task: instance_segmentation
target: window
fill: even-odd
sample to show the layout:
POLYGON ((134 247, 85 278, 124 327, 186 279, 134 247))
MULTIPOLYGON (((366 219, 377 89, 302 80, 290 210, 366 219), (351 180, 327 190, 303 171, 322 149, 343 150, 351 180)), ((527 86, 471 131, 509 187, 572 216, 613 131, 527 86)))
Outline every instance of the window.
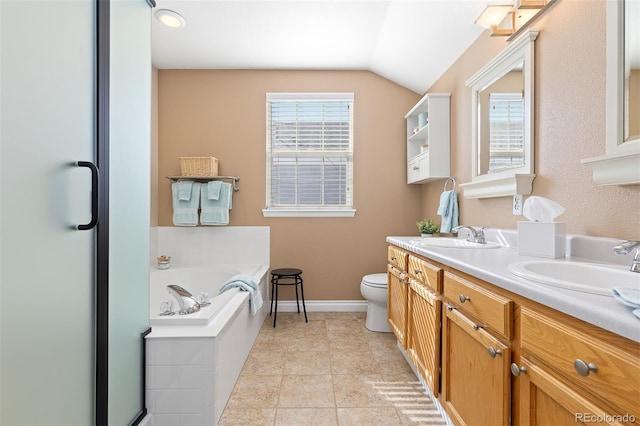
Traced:
POLYGON ((267 93, 267 166, 267 184, 266 207, 263 211, 264 216, 345 216, 352 217, 355 213, 353 205, 353 93, 267 93))
POLYGON ((491 93, 489 99, 490 113, 489 118, 490 126, 490 148, 489 171, 495 172, 524 166, 524 102, 522 93, 491 93))

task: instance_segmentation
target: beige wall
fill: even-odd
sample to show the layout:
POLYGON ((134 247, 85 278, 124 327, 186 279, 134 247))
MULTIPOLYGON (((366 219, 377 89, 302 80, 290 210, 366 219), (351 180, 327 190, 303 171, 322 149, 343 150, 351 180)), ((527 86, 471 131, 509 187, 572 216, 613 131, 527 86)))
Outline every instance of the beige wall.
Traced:
POLYGON ((239 175, 240 191, 234 194, 230 226, 271 226, 271 267, 298 267, 304 270, 305 295, 308 300, 353 300, 361 298, 359 288, 361 277, 366 274, 386 271, 386 235, 417 235, 416 221, 420 218, 420 186, 406 184, 406 128, 404 115, 420 99, 419 95, 370 72, 360 71, 158 70, 158 97, 159 101, 158 204, 159 226, 170 226, 172 213, 169 181, 163 177, 180 174, 179 156, 215 156, 220 160, 219 175, 239 175), (266 141, 265 92, 354 92, 354 202, 357 212, 354 218, 263 218, 262 213, 265 203, 265 145, 266 141))
MULTIPOLYGON (((558 220, 567 221, 569 233, 640 239, 640 186, 626 186, 598 187, 593 182, 590 168, 580 163, 580 159, 604 155, 605 149, 605 2, 601 0, 559 0, 545 15, 531 25, 541 31, 536 41, 535 110, 535 179, 533 183, 533 195, 543 196, 554 200, 566 207, 566 211, 558 220)), ((471 173, 471 91, 463 83, 508 45, 504 38, 490 37, 485 32, 429 90, 429 92, 452 92, 452 98, 452 174, 457 176, 460 182, 469 182, 471 173)), ((523 220, 523 216, 512 216, 511 197, 480 200, 464 200, 460 195, 460 223, 515 229, 517 220, 523 220)), ((422 211, 424 216, 434 217, 442 184, 438 182, 422 186, 422 211)))

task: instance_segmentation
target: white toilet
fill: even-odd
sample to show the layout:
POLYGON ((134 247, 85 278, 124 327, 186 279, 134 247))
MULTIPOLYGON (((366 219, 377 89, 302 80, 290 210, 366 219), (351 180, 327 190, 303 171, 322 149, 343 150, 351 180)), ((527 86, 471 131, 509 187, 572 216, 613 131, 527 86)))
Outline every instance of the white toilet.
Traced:
POLYGON ((367 275, 363 277, 360 288, 362 296, 368 301, 368 307, 365 325, 367 329, 377 332, 392 332, 387 321, 387 273, 376 273, 367 275))

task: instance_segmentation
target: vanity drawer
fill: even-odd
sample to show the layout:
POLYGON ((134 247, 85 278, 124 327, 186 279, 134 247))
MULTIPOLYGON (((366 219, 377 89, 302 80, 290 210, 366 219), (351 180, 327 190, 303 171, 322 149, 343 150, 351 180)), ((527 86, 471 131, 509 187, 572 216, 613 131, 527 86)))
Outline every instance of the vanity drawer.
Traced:
POLYGON ((449 272, 444 272, 444 295, 456 308, 478 320, 481 327, 488 327, 511 340, 513 331, 513 301, 507 298, 494 293, 469 281, 449 272))
POLYGON ((593 335, 587 335, 579 330, 527 308, 523 307, 521 311, 521 347, 524 352, 563 374, 570 383, 593 394, 618 407, 624 412, 640 417, 640 365, 638 357, 640 350, 634 355, 611 345, 593 335), (585 368, 580 374, 581 365, 591 367, 595 372, 585 368))
POLYGON ((408 253, 397 247, 390 245, 388 248, 388 262, 405 273, 407 270, 407 261, 408 253))
POLYGON ((411 277, 430 288, 429 289, 437 293, 442 293, 442 278, 443 270, 440 268, 422 259, 410 254, 408 258, 408 272, 411 277))

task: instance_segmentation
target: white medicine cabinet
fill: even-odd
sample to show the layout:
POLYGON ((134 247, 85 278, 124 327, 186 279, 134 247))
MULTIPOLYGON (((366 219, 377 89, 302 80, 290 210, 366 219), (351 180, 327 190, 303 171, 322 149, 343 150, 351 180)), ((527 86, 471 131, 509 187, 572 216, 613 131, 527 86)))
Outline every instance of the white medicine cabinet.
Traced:
POLYGON ((431 93, 426 95, 405 115, 407 130, 407 183, 420 184, 450 177, 450 93, 431 93))

